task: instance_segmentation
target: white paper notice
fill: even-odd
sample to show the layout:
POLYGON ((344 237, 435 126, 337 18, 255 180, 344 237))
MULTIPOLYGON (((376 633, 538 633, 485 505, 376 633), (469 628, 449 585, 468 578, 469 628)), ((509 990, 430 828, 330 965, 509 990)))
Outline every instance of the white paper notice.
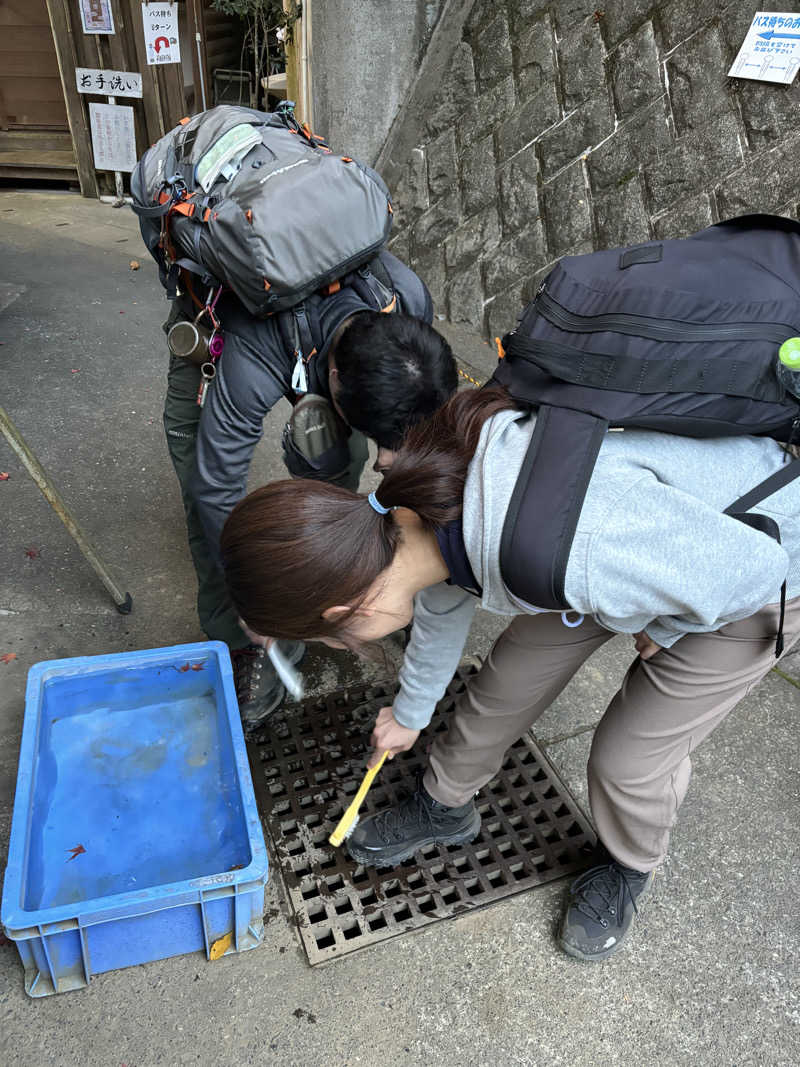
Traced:
POLYGON ((134 124, 134 112, 132 107, 109 104, 91 103, 89 107, 95 169, 125 172, 133 172, 137 163, 134 124))
POLYGON ((142 98, 142 76, 137 72, 128 72, 105 69, 83 68, 76 68, 76 81, 78 93, 119 97, 142 98))
POLYGON ((768 81, 790 84, 794 79, 800 66, 800 13, 756 12, 744 42, 728 75, 734 77, 768 81))
POLYGON ((142 3, 143 26, 148 65, 174 64, 180 62, 180 54, 178 20, 178 4, 173 2, 166 3, 142 3))

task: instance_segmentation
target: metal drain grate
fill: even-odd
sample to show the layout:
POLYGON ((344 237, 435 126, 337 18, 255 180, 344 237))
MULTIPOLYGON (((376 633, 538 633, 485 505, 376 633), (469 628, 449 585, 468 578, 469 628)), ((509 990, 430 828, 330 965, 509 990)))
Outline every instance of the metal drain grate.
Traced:
MULTIPOLYGON (((248 744, 257 801, 294 910, 299 931, 311 965, 323 962, 371 944, 561 877, 586 867, 596 840, 592 829, 558 775, 529 736, 518 741, 509 750, 500 773, 475 798, 483 820, 479 835, 470 845, 430 846, 408 861, 391 869, 366 868, 351 861, 345 845, 335 850, 327 839, 359 785, 365 769, 366 746, 377 711, 392 701, 395 688, 389 683, 342 690, 271 717, 267 728, 248 744)), ((361 817, 387 806, 414 785, 416 769, 425 766, 425 754, 433 733, 447 729, 447 714, 476 667, 463 667, 457 672, 432 721, 412 751, 384 764, 362 807, 361 817)))

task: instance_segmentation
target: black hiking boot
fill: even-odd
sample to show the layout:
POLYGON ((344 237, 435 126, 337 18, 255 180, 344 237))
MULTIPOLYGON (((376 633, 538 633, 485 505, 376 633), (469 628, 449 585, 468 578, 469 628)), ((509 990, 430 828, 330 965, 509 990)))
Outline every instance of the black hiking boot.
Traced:
MULTIPOLYGON (((252 644, 239 649, 230 650, 236 691, 240 714, 245 733, 255 730, 281 705, 287 693, 267 656, 265 649, 259 645, 252 644)), ((279 646, 281 651, 291 663, 298 664, 305 653, 305 645, 299 641, 280 641, 279 646)))
POLYGON ((643 873, 623 866, 613 860, 606 864, 592 868, 575 881, 570 888, 570 897, 563 918, 559 935, 559 944, 567 954, 585 961, 603 960, 619 950, 632 925, 634 914, 638 912, 637 904, 651 888, 654 876, 653 872, 643 873))
POLYGON ((460 807, 448 807, 433 800, 425 790, 420 780, 414 793, 399 802, 396 806, 371 816, 358 823, 348 840, 348 850, 354 860, 367 866, 393 866, 411 857, 419 849, 431 844, 461 844, 473 840, 480 830, 481 818, 472 799, 460 807))

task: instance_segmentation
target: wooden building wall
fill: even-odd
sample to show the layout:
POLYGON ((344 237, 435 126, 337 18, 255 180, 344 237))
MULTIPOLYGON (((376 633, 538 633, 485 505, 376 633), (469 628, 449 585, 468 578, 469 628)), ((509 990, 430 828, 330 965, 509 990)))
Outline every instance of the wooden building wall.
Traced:
POLYGON ((70 180, 78 178, 59 70, 57 56, 45 0, 4 0, 0 6, 0 172, 10 177, 31 176, 70 180))
POLYGON ((78 94, 75 77, 75 67, 98 68, 139 72, 142 76, 143 99, 119 99, 120 104, 134 109, 138 155, 186 115, 202 109, 195 31, 199 28, 207 107, 213 103, 213 69, 240 66, 242 23, 212 10, 210 0, 181 0, 182 14, 189 22, 185 46, 191 49, 190 67, 194 75, 188 101, 181 63, 148 67, 143 33, 141 0, 111 0, 115 35, 83 34, 78 0, 2 0, 0 7, 0 177, 39 177, 78 180, 84 196, 111 190, 112 175, 94 170, 88 108, 89 101, 105 102, 105 96, 78 94))

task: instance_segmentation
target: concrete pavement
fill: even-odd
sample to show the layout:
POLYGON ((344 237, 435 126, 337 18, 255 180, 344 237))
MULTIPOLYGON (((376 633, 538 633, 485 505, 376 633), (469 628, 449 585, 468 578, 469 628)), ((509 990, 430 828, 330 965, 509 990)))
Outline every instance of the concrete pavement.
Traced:
MULTIPOLYGON (((0 1059, 9 1067, 270 1064, 303 1067, 392 1064, 403 1067, 683 1064, 792 1067, 800 1061, 800 908, 797 901, 800 807, 800 653, 795 653, 750 696, 696 754, 694 778, 674 835, 673 847, 626 950, 603 965, 585 966, 560 954, 552 939, 565 886, 559 883, 387 942, 322 968, 310 969, 289 920, 277 872, 268 886, 264 947, 210 964, 197 954, 100 975, 87 990, 35 1001, 26 997, 16 948, 0 946, 0 1059)), ((18 658, 0 666, 0 856, 4 857, 9 833, 27 669, 41 659, 151 647, 201 639, 193 610, 194 578, 184 539, 182 508, 159 424, 167 358, 160 326, 167 308, 132 215, 66 193, 0 192, 0 328, 3 405, 15 419, 119 581, 134 597, 134 614, 120 616, 55 516, 2 440, 0 468, 11 476, 0 485, 0 654, 15 652, 18 658)), ((536 734, 585 806, 585 763, 593 729, 632 656, 631 643, 619 637, 590 661, 541 721, 536 734)), ((322 690, 381 671, 344 655, 310 657, 309 673, 322 690)), ((252 486, 282 474, 277 441, 286 410, 272 413, 253 467, 252 486)), ((491 369, 491 351, 479 338, 452 334, 467 373, 482 380, 491 369)), ((485 655, 499 622, 481 615, 466 651, 485 655)))

